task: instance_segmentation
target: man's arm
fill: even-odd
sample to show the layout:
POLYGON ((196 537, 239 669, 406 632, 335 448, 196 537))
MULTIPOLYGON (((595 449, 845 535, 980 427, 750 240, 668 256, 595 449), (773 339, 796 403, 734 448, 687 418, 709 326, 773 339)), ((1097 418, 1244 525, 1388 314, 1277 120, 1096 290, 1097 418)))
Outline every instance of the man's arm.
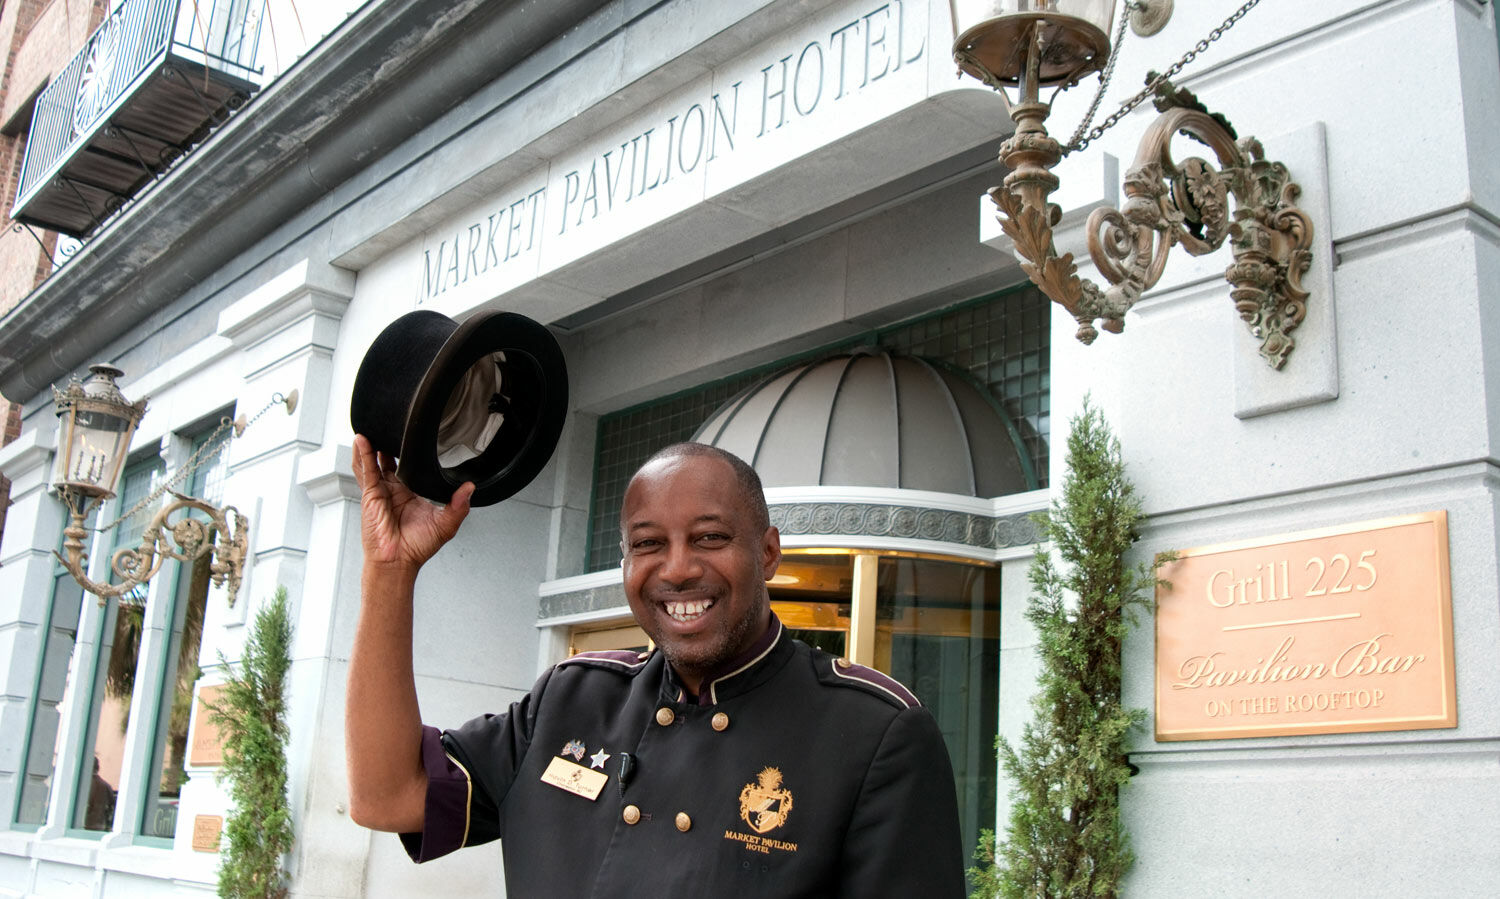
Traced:
POLYGON ((361 490, 363 565, 361 583, 362 604, 352 652, 346 698, 346 746, 351 818, 361 825, 379 830, 407 832, 422 831, 427 783, 421 760, 421 725, 414 680, 412 656, 413 587, 419 570, 457 531, 467 513, 473 484, 461 485, 445 507, 436 506, 416 496, 396 478, 394 458, 376 453, 363 435, 355 435, 353 469, 361 490))

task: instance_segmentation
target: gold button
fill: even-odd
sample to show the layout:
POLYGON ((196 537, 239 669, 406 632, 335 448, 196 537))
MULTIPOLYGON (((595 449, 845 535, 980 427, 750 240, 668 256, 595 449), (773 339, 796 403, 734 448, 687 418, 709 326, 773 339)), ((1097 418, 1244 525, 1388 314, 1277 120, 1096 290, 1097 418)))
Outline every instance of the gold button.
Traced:
POLYGON ((691 828, 692 824, 691 820, 687 813, 683 812, 679 812, 676 816, 675 823, 678 830, 682 832, 686 832, 691 828))
POLYGON ((721 732, 727 729, 730 723, 728 714, 722 712, 718 712, 712 716, 711 725, 714 730, 721 732))
POLYGON ((664 726, 669 726, 675 721, 675 715, 672 709, 668 707, 660 707, 656 714, 656 720, 659 725, 664 726))
POLYGON ((841 657, 836 660, 836 664, 839 668, 846 669, 852 667, 852 663, 849 659, 841 657))
POLYGON ((639 808, 632 804, 624 807, 622 815, 623 821, 628 825, 635 825, 640 820, 641 814, 639 808))

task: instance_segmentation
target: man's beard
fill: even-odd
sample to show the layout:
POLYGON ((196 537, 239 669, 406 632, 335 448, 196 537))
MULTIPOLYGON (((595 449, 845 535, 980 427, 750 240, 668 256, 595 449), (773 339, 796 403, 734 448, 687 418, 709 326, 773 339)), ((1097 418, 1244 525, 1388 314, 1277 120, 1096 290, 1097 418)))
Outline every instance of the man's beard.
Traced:
MULTIPOLYGON (((765 599, 750 604, 743 615, 729 623, 727 627, 710 635, 709 639, 701 643, 680 640, 654 627, 659 632, 649 634, 668 660, 679 673, 687 673, 703 677, 729 661, 753 641, 756 629, 767 606, 765 599)), ((662 608, 659 595, 647 599, 658 608, 662 608)), ((728 601, 725 596, 715 597, 715 604, 728 601)))

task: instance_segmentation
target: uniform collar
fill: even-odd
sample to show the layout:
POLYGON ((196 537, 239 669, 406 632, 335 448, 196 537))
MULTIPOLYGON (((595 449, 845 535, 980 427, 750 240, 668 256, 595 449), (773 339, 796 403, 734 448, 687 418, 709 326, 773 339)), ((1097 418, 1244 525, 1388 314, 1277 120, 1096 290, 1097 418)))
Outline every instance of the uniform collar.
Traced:
POLYGON ((664 666, 666 671, 665 692, 675 701, 705 706, 715 704, 753 689, 781 667, 791 649, 791 641, 785 638, 785 630, 775 613, 771 611, 769 625, 760 638, 744 652, 718 667, 703 679, 700 692, 696 699, 685 689, 669 663, 664 666))

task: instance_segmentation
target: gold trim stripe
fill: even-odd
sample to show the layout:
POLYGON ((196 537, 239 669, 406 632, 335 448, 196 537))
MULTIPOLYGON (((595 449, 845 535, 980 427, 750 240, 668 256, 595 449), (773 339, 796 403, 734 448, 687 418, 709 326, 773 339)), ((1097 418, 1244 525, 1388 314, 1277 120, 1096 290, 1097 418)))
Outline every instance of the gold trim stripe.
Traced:
POLYGON ((778 644, 785 630, 780 621, 776 619, 777 634, 764 651, 759 654, 739 668, 715 679, 709 686, 710 704, 717 704, 716 687, 717 683, 743 672, 752 667, 772 651, 778 644))
POLYGON ((904 707, 909 709, 913 707, 905 698, 886 687, 869 679, 845 674, 841 671, 835 661, 830 661, 830 668, 834 674, 842 678, 872 686, 887 693, 904 707))
POLYGON ((455 758, 452 754, 445 751, 447 757, 464 775, 466 779, 467 790, 465 808, 465 824, 460 847, 467 846, 467 840, 469 832, 472 806, 472 797, 473 789, 472 778, 466 767, 455 758))

